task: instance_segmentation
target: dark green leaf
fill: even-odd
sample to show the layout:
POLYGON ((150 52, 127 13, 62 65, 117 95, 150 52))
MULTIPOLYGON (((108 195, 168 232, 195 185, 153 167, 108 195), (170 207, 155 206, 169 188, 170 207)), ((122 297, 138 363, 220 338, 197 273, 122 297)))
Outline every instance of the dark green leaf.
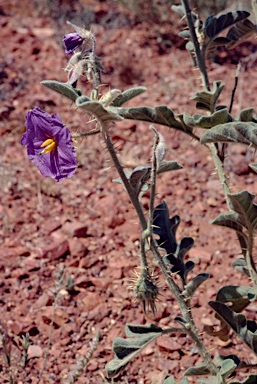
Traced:
POLYGON ((142 86, 138 87, 137 87, 130 89, 129 89, 123 92, 112 101, 111 106, 116 107, 121 107, 122 105, 130 100, 135 97, 141 94, 147 90, 147 88, 142 86))
MULTIPOLYGON (((227 123, 219 125, 216 126, 206 131, 202 136, 200 140, 201 144, 220 142, 230 142, 241 143, 249 145, 249 141, 244 138, 239 132, 236 128, 237 124, 240 124, 237 122, 230 122, 232 123, 227 123)), ((240 123, 243 124, 252 124, 250 123, 240 123)))
POLYGON ((192 238, 188 237, 183 238, 179 244, 176 239, 176 231, 179 224, 180 220, 179 216, 175 216, 170 219, 169 216, 169 211, 165 201, 157 206, 154 211, 153 218, 153 233, 159 236, 157 240, 158 245, 165 250, 167 254, 164 258, 164 260, 167 264, 172 266, 171 269, 172 273, 178 273, 181 277, 185 285, 186 283, 186 279, 189 272, 191 270, 194 268, 194 264, 191 260, 184 263, 184 257, 194 244, 194 240, 192 238))
POLYGON ((202 109, 210 111, 212 113, 214 113, 216 104, 221 93, 224 88, 224 84, 221 83, 221 81, 216 81, 213 83, 213 87, 212 91, 201 91, 196 93, 195 96, 191 97, 192 100, 196 101, 196 106, 198 109, 202 109))
POLYGON ((130 324, 126 324, 125 332, 127 337, 135 337, 139 335, 151 333, 156 332, 163 332, 163 329, 160 327, 154 324, 146 325, 130 324))
POLYGON ((185 287, 184 291, 182 292, 183 296, 190 298, 192 297, 199 286, 208 279, 210 275, 206 273, 201 273, 194 277, 185 287))
POLYGON ((232 205, 232 209, 237 213, 239 214, 239 221, 247 228, 251 230, 255 228, 257 223, 257 205, 253 203, 255 196, 255 195, 245 190, 235 194, 229 194, 228 196, 232 205))
MULTIPOLYGON (((173 111, 166 106, 159 106, 154 108, 146 107, 123 108, 119 107, 110 107, 111 112, 118 114, 125 119, 129 119, 150 122, 155 124, 159 124, 174 128, 180 131, 185 132, 185 130, 180 121, 175 118, 173 111)), ((187 132, 193 132, 189 127, 187 132)))
POLYGON ((257 171, 257 163, 251 163, 253 164, 249 164, 250 168, 252 168, 256 173, 257 171))
POLYGON ((128 339, 120 338, 115 338, 113 344, 113 350, 115 355, 113 360, 106 364, 106 368, 107 376, 110 378, 114 377, 124 370, 128 363, 136 356, 141 352, 141 350, 158 337, 162 335, 162 330, 160 327, 153 325, 147 326, 128 324, 126 328, 126 333, 133 336, 136 335, 136 337, 129 337, 128 339))
POLYGON ((158 169, 157 174, 159 174, 170 171, 183 169, 183 166, 179 164, 175 161, 162 161, 158 169))
POLYGON ((192 116, 188 115, 189 114, 184 113, 184 121, 188 126, 193 127, 199 127, 208 129, 220 124, 222 124, 233 121, 233 117, 229 114, 227 109, 222 109, 215 112, 211 115, 209 116, 205 116, 200 114, 196 114, 192 116))
POLYGON ((224 287, 219 290, 216 297, 216 301, 218 301, 224 303, 233 303, 228 307, 233 311, 238 313, 240 312, 247 307, 250 303, 248 296, 248 294, 251 290, 253 288, 246 286, 234 286, 230 285, 224 287))
POLYGON ((188 368, 185 372, 184 375, 187 376, 195 376, 206 375, 210 373, 210 372, 206 365, 204 364, 197 366, 188 368))
POLYGON ((229 49, 233 49, 234 48, 239 44, 253 35, 256 34, 256 26, 248 19, 246 19, 239 22, 228 31, 227 37, 231 42, 225 46, 229 49))
POLYGON ((253 321, 247 320, 243 314, 238 314, 232 311, 229 307, 222 303, 217 301, 213 301, 208 303, 227 324, 232 328, 234 332, 236 332, 241 339, 257 354, 257 324, 253 321))
POLYGON ((149 180, 151 169, 151 167, 146 168, 139 166, 133 170, 129 178, 129 182, 131 186, 136 194, 138 196, 141 191, 142 191, 144 186, 147 182, 149 180))
POLYGON ((236 270, 241 272, 244 273, 247 277, 251 277, 250 276, 249 272, 245 259, 241 258, 236 260, 232 263, 232 265, 236 270))
POLYGON ((239 120, 243 122, 252 122, 257 123, 257 121, 254 117, 254 109, 252 108, 249 108, 245 109, 241 111, 239 116, 239 120))
POLYGON ((103 106, 100 102, 96 101, 85 101, 83 95, 80 99, 80 96, 76 101, 76 103, 77 107, 81 108, 89 114, 94 116, 99 121, 100 119, 101 123, 117 121, 124 120, 121 116, 117 114, 112 112, 109 108, 104 108, 103 106))
POLYGON ((178 383, 176 383, 173 376, 170 376, 170 377, 164 380, 163 384, 189 384, 188 380, 186 379, 188 378, 183 378, 182 381, 181 381, 178 383))
POLYGON ((80 95, 81 97, 81 91, 79 90, 74 89, 71 85, 53 80, 45 80, 41 82, 41 84, 58 93, 72 100, 72 101, 76 101, 76 100, 80 95))
POLYGON ((218 17, 217 17, 213 15, 209 16, 206 21, 204 27, 204 31, 207 36, 212 39, 222 31, 232 25, 246 18, 250 15, 250 13, 245 11, 232 11, 234 12, 229 12, 218 17))

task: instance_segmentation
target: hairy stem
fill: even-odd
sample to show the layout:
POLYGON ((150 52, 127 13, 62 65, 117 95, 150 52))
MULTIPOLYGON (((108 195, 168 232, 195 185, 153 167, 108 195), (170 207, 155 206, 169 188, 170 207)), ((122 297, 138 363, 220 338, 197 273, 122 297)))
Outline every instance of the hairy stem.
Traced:
POLYGON ((254 286, 257 286, 257 275, 256 266, 253 260, 253 252, 254 238, 253 231, 250 231, 249 229, 248 244, 247 249, 245 257, 245 261, 246 261, 249 273, 254 286))
POLYGON ((146 235, 150 236, 150 248, 156 261, 157 261, 160 268, 166 279, 170 289, 179 305, 186 325, 185 330, 196 346, 205 363, 212 374, 216 374, 218 370, 204 346, 196 327, 189 308, 183 298, 182 298, 180 289, 173 279, 164 261, 162 256, 158 250, 158 246, 151 233, 149 235, 149 229, 141 206, 126 176, 117 156, 107 128, 102 126, 102 131, 105 142, 114 164, 120 176, 126 190, 136 211, 142 228, 145 233, 142 238, 146 235))
POLYGON ((112 142, 108 131, 108 127, 104 127, 102 124, 102 131, 103 137, 107 147, 109 153, 111 157, 115 167, 118 172, 121 179, 130 199, 136 211, 139 218, 140 224, 144 231, 147 227, 147 222, 144 215, 141 205, 138 200, 130 184, 120 163, 115 150, 114 146, 112 142))

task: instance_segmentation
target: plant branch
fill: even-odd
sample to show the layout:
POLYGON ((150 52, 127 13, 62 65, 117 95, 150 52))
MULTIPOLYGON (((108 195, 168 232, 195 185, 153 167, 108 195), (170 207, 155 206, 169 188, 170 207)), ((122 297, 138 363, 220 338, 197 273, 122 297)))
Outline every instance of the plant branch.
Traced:
MULTIPOLYGON (((160 268, 166 279, 170 289, 179 305, 185 322, 185 331, 190 337, 198 349, 201 356, 212 374, 216 374, 218 370, 204 346, 194 322, 189 308, 181 295, 181 291, 173 279, 164 261, 162 256, 158 250, 158 245, 150 232, 150 248, 160 268)), ((126 176, 117 156, 108 131, 108 127, 102 124, 102 133, 108 150, 115 166, 120 176, 126 190, 137 213, 142 228, 145 233, 142 237, 142 242, 146 234, 149 235, 149 229, 141 206, 126 176)))
POLYGON ((118 172, 121 179, 126 190, 139 218, 140 224, 144 231, 147 227, 147 222, 144 215, 142 208, 135 194, 133 189, 130 184, 120 163, 118 158, 113 144, 108 131, 108 127, 104 125, 104 123, 101 124, 101 125, 103 137, 107 147, 109 153, 111 157, 115 167, 118 172))
POLYGON ((200 46, 195 30, 194 24, 193 22, 191 10, 188 0, 181 0, 184 6, 187 21, 192 40, 194 45, 196 57, 197 64, 199 68, 204 86, 206 90, 210 91, 210 86, 207 72, 206 68, 205 59, 203 55, 202 54, 200 46))

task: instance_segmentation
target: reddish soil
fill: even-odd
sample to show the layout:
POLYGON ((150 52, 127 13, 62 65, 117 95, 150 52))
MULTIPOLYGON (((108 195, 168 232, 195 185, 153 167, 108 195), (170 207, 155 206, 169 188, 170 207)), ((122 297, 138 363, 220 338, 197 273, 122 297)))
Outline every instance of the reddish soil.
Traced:
MULTIPOLYGON (((74 286, 62 293, 56 312, 48 360, 40 383, 62 383, 80 355, 86 354, 96 331, 100 331, 100 342, 78 383, 103 383, 106 363, 114 357, 111 348, 114 337, 124 337, 125 323, 145 324, 154 323, 164 327, 176 326, 174 318, 180 314, 178 307, 160 275, 161 294, 156 315, 144 315, 141 305, 133 300, 133 291, 129 289, 134 270, 139 264, 139 245, 140 233, 135 214, 122 187, 111 181, 117 177, 101 139, 97 136, 89 137, 76 144, 79 165, 75 176, 59 183, 42 177, 36 168, 26 157, 25 149, 19 142, 23 132, 26 112, 35 105, 50 113, 58 113, 69 128, 75 131, 83 130, 88 118, 75 109, 68 100, 43 87, 39 82, 48 78, 66 82, 66 74, 63 70, 67 62, 62 43, 62 35, 72 30, 65 24, 66 19, 81 26, 85 21, 97 37, 97 53, 102 59, 107 72, 102 78, 107 87, 124 89, 140 85, 146 86, 148 90, 133 101, 134 105, 168 105, 176 113, 197 113, 190 98, 201 86, 198 72, 193 70, 182 40, 176 36, 180 28, 178 19, 164 4, 161 16, 150 17, 150 11, 140 18, 112 1, 84 1, 70 6, 68 1, 19 2, 12 0, 0 2, 1 44, 0 76, 1 80, 0 133, 1 137, 0 158, 0 278, 1 326, 11 358, 14 383, 38 383, 48 343, 54 300, 53 294, 60 269, 65 268, 65 279, 72 278, 74 286), (22 352, 22 338, 28 332, 30 336, 29 362, 25 369, 18 365, 22 352)), ((165 127, 159 127, 168 145, 167 159, 175 160, 184 166, 183 170, 163 175, 159 180, 156 206, 165 198, 172 216, 179 213, 181 220, 178 236, 192 236, 196 243, 189 256, 197 265, 192 274, 207 272, 212 276, 195 295, 193 313, 201 334, 205 325, 218 324, 207 302, 214 299, 217 292, 222 286, 249 283, 230 266, 240 253, 235 234, 209 224, 210 220, 226 210, 223 194, 208 149, 193 142, 186 136, 165 127)), ((202 362, 188 336, 164 336, 148 346, 127 368, 123 375, 113 381, 121 383, 162 383, 165 377, 172 374, 179 382, 186 368, 202 362)), ((146 123, 125 121, 118 124, 111 132, 122 162, 126 168, 149 164, 153 134, 146 123)), ((226 163, 226 172, 230 179, 234 192, 246 189, 254 193, 257 189, 256 175, 249 170, 248 161, 254 162, 253 153, 241 146, 233 145, 226 163)), ((229 53, 222 50, 216 63, 209 63, 210 80, 223 80, 227 85, 221 97, 221 104, 229 104, 240 49, 229 53)), ((249 106, 256 107, 257 73, 252 61, 240 77, 233 113, 249 106)), ((214 355, 234 353, 250 362, 255 363, 254 357, 234 334, 226 344, 203 333, 206 348, 214 355)), ((7 364, 1 352, 0 367, 0 383, 9 383, 7 364)), ((248 57, 253 46, 245 44, 241 50, 242 57, 248 57)), ((256 305, 251 305, 246 312, 249 317, 256 319, 256 305)), ((83 78, 78 87, 90 90, 90 85, 83 78)), ((143 199, 144 209, 148 208, 149 198, 147 194, 143 199)))

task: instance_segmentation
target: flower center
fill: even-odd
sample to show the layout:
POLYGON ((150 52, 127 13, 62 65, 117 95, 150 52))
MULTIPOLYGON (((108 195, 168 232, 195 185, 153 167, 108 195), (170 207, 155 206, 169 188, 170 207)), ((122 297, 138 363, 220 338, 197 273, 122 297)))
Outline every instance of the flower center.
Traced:
POLYGON ((44 153, 48 153, 56 149, 57 147, 57 141, 56 143, 55 139, 48 139, 44 141, 40 147, 42 148, 45 147, 39 154, 40 155, 44 153))

